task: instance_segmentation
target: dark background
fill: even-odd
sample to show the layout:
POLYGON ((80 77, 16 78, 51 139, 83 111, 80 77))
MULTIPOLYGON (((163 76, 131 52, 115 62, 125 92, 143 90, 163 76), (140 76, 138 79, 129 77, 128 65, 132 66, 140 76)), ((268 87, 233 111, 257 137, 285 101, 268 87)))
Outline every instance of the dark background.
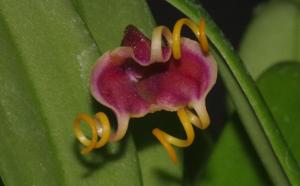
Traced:
MULTIPOLYGON (((258 4, 266 0, 197 0, 208 12, 217 24, 225 34, 225 35, 231 42, 235 48, 237 48, 241 38, 248 24, 251 19, 253 10, 256 6, 258 4)), ((177 10, 171 6, 163 0, 147 0, 149 5, 157 24, 162 25, 160 24, 166 25, 170 28, 173 26, 177 19, 184 17, 186 17, 177 10)))

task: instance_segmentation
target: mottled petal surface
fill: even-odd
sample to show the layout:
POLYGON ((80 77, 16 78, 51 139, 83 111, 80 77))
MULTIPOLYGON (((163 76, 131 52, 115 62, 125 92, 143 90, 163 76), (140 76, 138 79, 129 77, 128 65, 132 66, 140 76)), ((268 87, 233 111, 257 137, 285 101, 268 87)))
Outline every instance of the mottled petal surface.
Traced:
MULTIPOLYGON (((176 60, 172 57, 166 62, 149 62, 150 58, 150 53, 151 41, 134 27, 130 26, 126 31, 122 42, 122 46, 112 51, 106 52, 97 62, 93 70, 91 80, 91 90, 94 97, 101 103, 112 109, 118 116, 127 118, 132 117, 141 117, 148 113, 160 110, 176 111, 178 108, 190 105, 194 106, 197 104, 205 106, 205 99, 207 94, 215 83, 217 74, 217 68, 214 59, 209 55, 205 56, 202 52, 198 42, 185 38, 181 38, 181 60, 176 60)), ((166 52, 170 49, 164 49, 166 52)))

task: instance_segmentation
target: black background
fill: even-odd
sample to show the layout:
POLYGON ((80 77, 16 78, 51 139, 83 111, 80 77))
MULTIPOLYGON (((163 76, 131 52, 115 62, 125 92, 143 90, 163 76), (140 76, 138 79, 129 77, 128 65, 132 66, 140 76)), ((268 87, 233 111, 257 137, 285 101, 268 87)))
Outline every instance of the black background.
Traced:
MULTIPOLYGON (((212 17, 216 23, 221 29, 225 34, 226 37, 230 40, 234 47, 238 47, 241 38, 248 24, 252 17, 252 13, 255 6, 265 0, 199 0, 199 2, 208 12, 212 17)), ((160 24, 167 25, 170 29, 178 19, 182 17, 186 17, 177 10, 170 5, 164 0, 147 0, 148 3, 157 24, 162 25, 160 24)))

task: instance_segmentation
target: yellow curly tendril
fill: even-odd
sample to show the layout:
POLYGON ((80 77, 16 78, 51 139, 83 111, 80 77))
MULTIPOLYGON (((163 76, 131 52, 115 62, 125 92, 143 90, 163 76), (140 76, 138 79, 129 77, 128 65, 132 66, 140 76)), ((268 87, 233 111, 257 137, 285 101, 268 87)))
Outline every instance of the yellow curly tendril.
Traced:
MULTIPOLYGON (((204 115, 202 119, 187 108, 182 108, 177 111, 177 114, 183 126, 186 133, 187 139, 185 140, 180 139, 173 136, 164 132, 157 128, 155 128, 152 132, 160 142, 164 146, 168 153, 172 161, 175 163, 177 162, 177 158, 174 149, 171 144, 175 146, 182 147, 186 147, 191 145, 193 141, 195 136, 194 131, 192 124, 199 128, 203 129, 207 128, 210 122, 208 115, 204 115)), ((175 25, 173 29, 172 38, 173 38, 172 43, 173 44, 172 49, 173 57, 177 60, 181 58, 181 51, 180 42, 181 30, 183 25, 187 25, 193 32, 196 36, 200 44, 202 50, 206 55, 209 49, 208 46, 208 41, 205 32, 205 20, 203 19, 200 20, 199 27, 191 20, 186 18, 181 18, 183 19, 178 20, 175 25)), ((206 113, 208 112, 203 112, 206 113)))
POLYGON ((93 150, 93 149, 102 147, 103 146, 108 142, 110 134, 111 129, 110 128, 110 124, 108 119, 105 113, 101 112, 100 112, 95 115, 96 119, 91 118, 91 117, 86 114, 79 114, 76 118, 73 124, 73 127, 75 135, 80 142, 86 147, 81 150, 82 155, 83 154, 87 154, 93 150), (85 121, 89 126, 91 129, 92 135, 91 140, 86 137, 83 133, 81 129, 80 124, 81 121, 85 121), (101 138, 98 142, 97 140, 98 136, 101 138))
POLYGON ((185 140, 180 139, 172 136, 157 128, 155 128, 152 132, 162 144, 164 146, 172 160, 175 164, 177 162, 177 158, 174 150, 172 146, 170 145, 172 144, 179 147, 186 147, 191 145, 194 140, 195 134, 194 135, 194 130, 192 125, 185 110, 185 108, 182 108, 177 111, 177 114, 183 126, 186 133, 187 139, 185 140))
POLYGON ((173 29, 173 45, 172 49, 173 53, 173 57, 178 60, 179 59, 181 58, 180 41, 181 32, 183 25, 187 25, 193 32, 197 38, 200 44, 201 48, 206 55, 208 52, 208 41, 205 32, 205 20, 203 19, 200 20, 199 26, 197 26, 192 20, 185 18, 181 18, 183 19, 178 20, 175 25, 173 29))

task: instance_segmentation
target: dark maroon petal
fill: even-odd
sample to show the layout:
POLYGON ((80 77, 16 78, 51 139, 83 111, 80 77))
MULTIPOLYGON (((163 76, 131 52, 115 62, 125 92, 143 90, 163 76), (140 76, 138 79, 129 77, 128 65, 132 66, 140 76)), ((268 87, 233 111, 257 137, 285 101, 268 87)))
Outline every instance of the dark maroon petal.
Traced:
MULTIPOLYGON (((134 26, 132 25, 128 25, 125 30, 123 39, 121 43, 121 46, 130 47, 133 51, 132 58, 138 63, 143 66, 147 66, 153 63, 161 62, 159 61, 153 61, 151 58, 151 40, 148 38, 134 26)), ((162 54, 164 61, 167 61, 170 55, 171 51, 171 49, 163 45, 162 48, 162 54)))
POLYGON ((150 56, 151 42, 148 38, 141 33, 137 28, 132 25, 128 25, 125 30, 123 39, 121 43, 121 46, 127 46, 133 49, 133 51, 135 58, 141 62, 142 64, 146 64, 150 60, 150 56))

